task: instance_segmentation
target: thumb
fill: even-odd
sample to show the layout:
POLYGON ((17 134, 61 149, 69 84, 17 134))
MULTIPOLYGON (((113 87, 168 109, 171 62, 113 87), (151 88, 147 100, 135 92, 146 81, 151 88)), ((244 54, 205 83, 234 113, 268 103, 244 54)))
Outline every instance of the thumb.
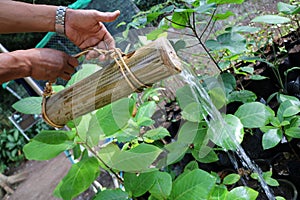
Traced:
POLYGON ((111 22, 117 19, 117 18, 120 14, 120 12, 121 11, 117 10, 113 12, 97 12, 97 16, 96 17, 98 21, 103 22, 111 22))

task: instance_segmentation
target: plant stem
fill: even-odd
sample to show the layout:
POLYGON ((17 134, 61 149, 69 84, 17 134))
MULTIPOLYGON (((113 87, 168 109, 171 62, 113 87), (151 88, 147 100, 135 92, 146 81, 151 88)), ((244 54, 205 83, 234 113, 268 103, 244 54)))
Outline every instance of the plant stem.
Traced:
POLYGON ((97 153, 97 152, 94 151, 89 145, 85 143, 84 146, 98 159, 110 172, 116 176, 116 177, 120 182, 121 183, 123 184, 124 181, 122 177, 120 177, 120 175, 115 172, 112 168, 107 165, 97 153))
POLYGON ((199 36, 196 30, 195 17, 195 13, 193 13, 193 22, 192 22, 193 24, 189 26, 192 30, 195 36, 198 40, 200 44, 209 56, 210 58, 214 63, 220 71, 220 72, 222 71, 218 64, 204 44, 201 39, 204 33, 207 29, 211 22, 214 15, 214 12, 212 15, 208 23, 204 29, 200 37, 199 36))

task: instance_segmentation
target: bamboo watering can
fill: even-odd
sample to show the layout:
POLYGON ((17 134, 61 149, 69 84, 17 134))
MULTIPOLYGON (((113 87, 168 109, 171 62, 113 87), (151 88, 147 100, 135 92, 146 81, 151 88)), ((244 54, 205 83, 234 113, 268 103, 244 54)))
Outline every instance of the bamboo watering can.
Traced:
POLYGON ((43 106, 43 119, 49 124, 54 127, 61 128, 69 121, 76 118, 100 108, 112 102, 129 95, 134 92, 138 92, 142 89, 168 77, 181 72, 181 61, 177 56, 174 49, 166 38, 162 37, 127 55, 118 55, 122 57, 115 57, 115 62, 109 66, 105 67, 73 85, 53 95, 44 95, 43 106))

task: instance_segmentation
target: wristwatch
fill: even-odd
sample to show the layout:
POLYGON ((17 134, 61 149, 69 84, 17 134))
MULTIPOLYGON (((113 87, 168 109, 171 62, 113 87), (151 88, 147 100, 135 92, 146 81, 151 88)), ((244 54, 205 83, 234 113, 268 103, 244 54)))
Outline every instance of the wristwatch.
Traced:
POLYGON ((65 19, 66 11, 67 7, 63 6, 59 6, 56 11, 55 29, 56 33, 57 33, 61 35, 64 35, 65 33, 65 19))

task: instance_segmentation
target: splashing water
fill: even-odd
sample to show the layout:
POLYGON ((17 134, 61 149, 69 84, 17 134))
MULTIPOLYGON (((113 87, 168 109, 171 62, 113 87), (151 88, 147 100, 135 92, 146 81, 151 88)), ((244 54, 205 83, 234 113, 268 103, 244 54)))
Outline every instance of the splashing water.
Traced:
MULTIPOLYGON (((243 148, 241 147, 234 134, 228 134, 231 131, 227 131, 228 127, 225 121, 220 112, 214 105, 209 95, 204 87, 200 83, 198 78, 186 66, 180 75, 183 80, 190 88, 192 92, 194 97, 204 110, 207 113, 203 116, 206 121, 208 125, 212 130, 212 136, 211 133, 207 142, 210 138, 213 141, 218 139, 220 130, 227 130, 221 132, 227 134, 225 137, 230 139, 234 142, 229 144, 235 151, 240 160, 244 167, 258 174, 258 179, 266 195, 269 200, 275 200, 275 196, 274 196, 272 191, 269 187, 265 181, 262 176, 262 171, 247 155, 243 148), (216 123, 219 126, 215 126, 216 123)), ((236 160, 231 156, 229 156, 234 165, 235 168, 238 169, 238 165, 236 160)), ((207 145, 203 145, 202 149, 205 157, 208 149, 207 145)), ((222 149, 226 152, 228 151, 225 148, 222 149)))

